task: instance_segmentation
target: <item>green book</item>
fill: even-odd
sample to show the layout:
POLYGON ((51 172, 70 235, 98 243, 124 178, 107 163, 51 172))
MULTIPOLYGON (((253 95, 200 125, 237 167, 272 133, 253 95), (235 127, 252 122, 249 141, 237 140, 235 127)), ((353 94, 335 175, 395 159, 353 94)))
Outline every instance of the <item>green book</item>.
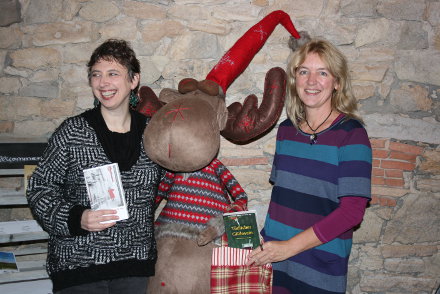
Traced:
POLYGON ((229 247, 238 248, 250 248, 252 249, 258 247, 260 244, 260 237, 256 219, 256 211, 252 210, 248 211, 243 211, 223 214, 225 229, 226 235, 227 233, 228 245, 229 247))

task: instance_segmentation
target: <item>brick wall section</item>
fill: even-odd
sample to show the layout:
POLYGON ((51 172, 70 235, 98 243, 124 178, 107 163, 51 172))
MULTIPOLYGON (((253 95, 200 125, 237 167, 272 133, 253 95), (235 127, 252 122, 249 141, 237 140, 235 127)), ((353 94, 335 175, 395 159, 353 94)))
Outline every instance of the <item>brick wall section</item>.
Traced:
MULTIPOLYGON (((376 205, 393 207, 396 206, 398 198, 405 195, 410 192, 409 183, 405 182, 405 173, 411 173, 416 169, 417 163, 417 157, 423 153, 425 148, 404 143, 378 138, 370 138, 373 151, 372 186, 372 198, 371 205, 376 205)), ((227 166, 232 167, 266 165, 271 164, 272 159, 265 156, 257 157, 242 157, 238 158, 232 157, 221 157, 220 160, 227 166)))
POLYGON ((424 148, 403 143, 391 141, 388 139, 375 139, 370 139, 372 145, 373 151, 372 189, 372 198, 371 205, 390 206, 396 206, 398 198, 409 192, 409 183, 405 182, 404 174, 414 172, 417 162, 417 157, 423 154, 424 148))
POLYGON ((246 166, 261 165, 265 165, 273 163, 268 159, 270 158, 266 157, 260 157, 240 158, 236 158, 227 157, 223 158, 220 158, 221 162, 226 166, 246 166))

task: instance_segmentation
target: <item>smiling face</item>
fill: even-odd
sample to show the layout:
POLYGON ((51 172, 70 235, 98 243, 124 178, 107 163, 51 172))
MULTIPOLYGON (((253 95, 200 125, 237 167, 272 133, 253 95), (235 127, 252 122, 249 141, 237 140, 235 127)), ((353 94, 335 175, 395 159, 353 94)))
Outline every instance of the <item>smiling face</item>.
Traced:
POLYGON ((320 56, 316 53, 309 53, 303 63, 299 65, 295 72, 296 88, 299 97, 308 111, 313 110, 323 111, 328 112, 331 108, 331 99, 333 91, 339 87, 337 80, 330 72, 326 64, 322 60, 320 56))
POLYGON ((128 110, 130 91, 135 89, 139 82, 139 74, 135 74, 133 78, 130 82, 127 69, 116 61, 109 61, 101 59, 91 67, 90 76, 90 85, 94 95, 105 109, 111 110, 120 109, 120 108, 128 110))

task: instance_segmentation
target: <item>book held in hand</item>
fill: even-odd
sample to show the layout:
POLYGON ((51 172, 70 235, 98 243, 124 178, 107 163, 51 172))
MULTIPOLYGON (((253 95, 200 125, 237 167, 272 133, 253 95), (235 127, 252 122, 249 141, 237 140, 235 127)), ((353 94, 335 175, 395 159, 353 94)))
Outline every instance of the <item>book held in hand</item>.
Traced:
MULTIPOLYGON (((83 170, 88 194, 90 201, 92 210, 111 209, 117 210, 117 215, 119 216, 119 220, 127 219, 129 217, 123 188, 121 180, 119 168, 117 163, 113 163, 97 167, 83 170)), ((112 222, 115 220, 107 221, 108 222, 112 222)))
POLYGON ((235 248, 247 248, 252 249, 258 247, 260 244, 260 237, 256 219, 256 210, 250 210, 248 211, 243 211, 223 214, 224 223, 228 241, 228 246, 235 248))

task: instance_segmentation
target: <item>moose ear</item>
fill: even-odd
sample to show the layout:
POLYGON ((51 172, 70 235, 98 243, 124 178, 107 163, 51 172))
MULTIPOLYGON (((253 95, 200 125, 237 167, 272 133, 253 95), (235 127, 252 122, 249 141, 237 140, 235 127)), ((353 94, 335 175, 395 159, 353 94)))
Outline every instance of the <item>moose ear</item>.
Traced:
POLYGON ((183 94, 196 90, 197 88, 198 81, 192 78, 185 78, 181 80, 178 85, 178 89, 179 93, 183 94))
POLYGON ((199 90, 211 96, 218 96, 225 97, 225 95, 220 85, 213 81, 209 80, 204 80, 200 82, 199 82, 197 86, 199 90))

